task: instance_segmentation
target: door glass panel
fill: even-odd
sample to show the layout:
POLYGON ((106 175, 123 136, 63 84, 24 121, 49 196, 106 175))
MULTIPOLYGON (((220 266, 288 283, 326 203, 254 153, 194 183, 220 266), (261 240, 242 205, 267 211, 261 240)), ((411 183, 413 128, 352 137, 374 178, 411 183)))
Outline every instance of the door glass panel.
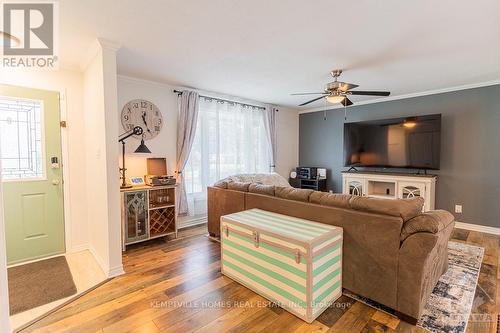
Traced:
POLYGON ((1 173, 3 180, 15 180, 19 181, 26 180, 41 179, 45 178, 43 146, 42 133, 42 114, 43 106, 42 101, 38 101, 17 99, 13 99, 0 96, 0 156, 2 168, 1 173))
POLYGON ((148 238, 147 229, 148 209, 146 196, 148 191, 142 191, 138 192, 131 192, 125 194, 125 203, 126 211, 125 209, 126 219, 126 243, 139 240, 148 238))

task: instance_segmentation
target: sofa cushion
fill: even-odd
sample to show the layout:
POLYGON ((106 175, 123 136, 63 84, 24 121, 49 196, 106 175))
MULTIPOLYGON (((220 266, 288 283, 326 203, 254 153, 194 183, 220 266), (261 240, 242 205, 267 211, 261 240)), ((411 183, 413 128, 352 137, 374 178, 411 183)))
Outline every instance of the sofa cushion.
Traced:
POLYGON ((352 196, 353 195, 343 194, 339 194, 329 193, 321 199, 320 204, 327 206, 330 206, 342 208, 350 208, 350 200, 352 196))
POLYGON ((248 192, 249 187, 251 183, 249 182, 241 182, 231 181, 227 183, 227 189, 232 190, 240 191, 244 192, 248 192))
POLYGON ((221 180, 220 180, 216 182, 215 182, 213 186, 216 187, 224 189, 227 189, 228 187, 228 181, 227 181, 223 179, 221 180))
POLYGON ((450 213, 444 210, 435 210, 433 211, 425 212, 409 220, 404 223, 400 237, 402 242, 403 241, 412 234, 420 232, 426 232, 435 234, 439 232, 449 226, 454 220, 454 216, 450 213))
POLYGON ((309 196, 314 192, 313 190, 305 189, 300 189, 289 187, 277 187, 279 186, 275 187, 275 196, 280 198, 292 200, 305 202, 309 202, 309 196))
POLYGON ((248 191, 252 193, 274 196, 275 194, 275 186, 273 185, 266 185, 257 183, 254 183, 250 184, 248 191))
POLYGON ((312 203, 328 206, 343 208, 350 208, 349 203, 352 196, 350 195, 344 194, 330 193, 314 191, 310 196, 309 201, 312 203))
POLYGON ((321 204, 321 199, 329 193, 325 192, 315 191, 310 195, 309 200, 309 202, 316 204, 321 204))
POLYGON ((393 200, 376 198, 370 197, 352 196, 349 202, 351 208, 356 210, 401 217, 404 222, 420 214, 422 211, 424 203, 424 198, 419 197, 408 199, 397 199, 393 200))

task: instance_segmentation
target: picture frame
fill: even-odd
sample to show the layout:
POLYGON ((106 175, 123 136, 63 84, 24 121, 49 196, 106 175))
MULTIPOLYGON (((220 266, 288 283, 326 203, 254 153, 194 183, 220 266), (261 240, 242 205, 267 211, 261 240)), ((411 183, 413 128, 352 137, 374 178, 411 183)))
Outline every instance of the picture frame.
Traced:
POLYGON ((145 186, 145 182, 143 177, 131 177, 130 180, 131 185, 134 186, 145 186))

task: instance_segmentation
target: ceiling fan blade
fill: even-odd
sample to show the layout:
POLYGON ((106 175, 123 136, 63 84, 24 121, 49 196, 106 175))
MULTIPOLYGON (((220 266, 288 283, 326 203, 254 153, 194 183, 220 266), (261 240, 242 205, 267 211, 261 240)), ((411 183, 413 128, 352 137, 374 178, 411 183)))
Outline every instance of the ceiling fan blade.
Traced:
POLYGON ((354 90, 356 91, 348 91, 347 94, 354 95, 358 95, 375 96, 389 96, 390 94, 390 92, 386 91, 358 91, 354 90))
POLYGON ((299 105, 299 106, 303 106, 311 103, 321 99, 325 97, 324 96, 320 96, 320 97, 313 99, 299 105))
POLYGON ((353 102, 346 97, 340 102, 343 106, 348 106, 353 105, 353 102))
POLYGON ((353 89, 357 87, 359 87, 359 85, 349 83, 341 82, 338 88, 340 91, 347 92, 349 90, 353 89))
POLYGON ((293 93, 289 95, 317 95, 321 94, 324 95, 329 93, 323 92, 317 93, 311 92, 307 92, 309 93, 293 93))

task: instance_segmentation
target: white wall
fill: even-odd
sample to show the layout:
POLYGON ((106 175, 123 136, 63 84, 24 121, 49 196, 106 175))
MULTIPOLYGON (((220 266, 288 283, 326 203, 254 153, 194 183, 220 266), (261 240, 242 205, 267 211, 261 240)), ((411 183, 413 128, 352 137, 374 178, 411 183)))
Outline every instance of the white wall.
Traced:
POLYGON ((115 45, 104 44, 101 40, 102 50, 103 72, 105 127, 106 163, 107 195, 108 210, 107 215, 109 258, 108 277, 116 276, 124 273, 122 262, 122 242, 120 188, 118 159, 119 155, 118 143, 119 129, 119 125, 115 113, 117 109, 117 74, 116 53, 119 48, 115 45))
MULTIPOLYGON (((126 149, 127 153, 126 157, 127 177, 136 176, 144 176, 146 172, 146 157, 166 157, 168 165, 168 173, 173 175, 175 169, 177 122, 177 95, 173 93, 173 89, 181 89, 170 85, 122 76, 118 76, 118 113, 117 118, 120 122, 121 110, 126 103, 134 99, 145 99, 154 103, 162 113, 164 122, 162 132, 155 138, 145 143, 152 152, 151 155, 132 154, 140 142, 132 137, 127 142, 126 149)), ((291 169, 296 167, 298 162, 298 125, 299 121, 298 110, 280 107, 277 116, 277 148, 276 171, 287 179, 291 169)), ((121 123, 119 127, 123 131, 121 123)), ((213 93, 206 93, 213 96, 213 93)))
POLYGON ((0 83, 60 92, 64 94, 61 104, 63 114, 61 118, 67 121, 68 127, 61 130, 66 132, 69 160, 63 160, 64 168, 65 194, 69 203, 65 208, 69 210, 69 214, 66 218, 66 238, 67 252, 82 250, 87 247, 88 241, 85 166, 82 162, 81 152, 85 151, 83 121, 84 123, 83 102, 83 76, 81 72, 67 70, 51 71, 24 70, 18 69, 12 70, 0 69, 0 83))
POLYGON ((118 126, 116 116, 116 50, 96 41, 94 56, 87 63, 84 73, 84 115, 85 133, 84 137, 86 146, 85 155, 87 195, 87 216, 89 228, 89 248, 105 273, 109 277, 123 273, 121 254, 120 200, 118 174, 118 126))
POLYGON ((126 157, 127 177, 137 176, 142 178, 146 173, 146 157, 162 157, 167 159, 167 170, 169 174, 173 175, 175 170, 177 128, 177 95, 173 93, 174 87, 168 85, 118 76, 118 96, 117 119, 119 122, 120 134, 125 131, 121 124, 121 111, 124 105, 131 100, 136 99, 145 99, 150 101, 156 105, 161 111, 163 118, 163 126, 161 132, 153 139, 146 142, 147 147, 151 150, 152 154, 134 154, 133 152, 141 142, 133 136, 126 140, 126 157))

